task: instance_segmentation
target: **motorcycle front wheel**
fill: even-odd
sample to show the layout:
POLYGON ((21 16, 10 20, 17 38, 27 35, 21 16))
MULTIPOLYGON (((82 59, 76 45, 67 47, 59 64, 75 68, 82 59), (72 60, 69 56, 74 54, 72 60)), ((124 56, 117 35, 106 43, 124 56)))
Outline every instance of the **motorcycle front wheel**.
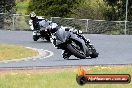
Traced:
POLYGON ((81 47, 77 42, 73 41, 72 42, 72 43, 67 45, 67 49, 76 57, 81 59, 85 59, 86 57, 86 55, 81 47))

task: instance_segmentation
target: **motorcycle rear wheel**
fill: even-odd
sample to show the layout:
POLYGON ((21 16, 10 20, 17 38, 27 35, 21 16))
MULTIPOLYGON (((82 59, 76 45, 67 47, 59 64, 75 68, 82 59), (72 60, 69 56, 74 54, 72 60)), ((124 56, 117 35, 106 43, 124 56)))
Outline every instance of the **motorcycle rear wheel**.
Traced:
POLYGON ((45 39, 50 42, 50 37, 48 36, 46 36, 45 39))
POLYGON ((33 40, 36 41, 39 39, 39 36, 35 35, 33 35, 33 40))

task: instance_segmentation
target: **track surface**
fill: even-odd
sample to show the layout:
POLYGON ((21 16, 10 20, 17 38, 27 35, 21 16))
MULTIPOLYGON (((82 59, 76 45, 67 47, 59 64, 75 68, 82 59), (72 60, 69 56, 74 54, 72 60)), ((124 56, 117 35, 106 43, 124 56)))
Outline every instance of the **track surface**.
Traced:
POLYGON ((83 59, 79 60, 76 58, 72 56, 71 58, 70 56, 70 60, 64 60, 61 55, 62 51, 57 49, 50 43, 40 39, 36 42, 35 43, 32 39, 32 32, 20 31, 0 31, 0 43, 13 44, 19 45, 41 49, 52 51, 54 54, 54 55, 48 58, 37 58, 36 60, 30 59, 32 60, 23 61, 25 60, 20 61, 0 62, 0 68, 7 67, 25 67, 44 66, 60 66, 84 65, 91 65, 116 64, 132 64, 132 36, 130 35, 110 35, 92 34, 85 34, 85 37, 90 39, 92 44, 94 44, 95 47, 100 54, 98 58, 93 59, 87 58, 89 59, 83 59))

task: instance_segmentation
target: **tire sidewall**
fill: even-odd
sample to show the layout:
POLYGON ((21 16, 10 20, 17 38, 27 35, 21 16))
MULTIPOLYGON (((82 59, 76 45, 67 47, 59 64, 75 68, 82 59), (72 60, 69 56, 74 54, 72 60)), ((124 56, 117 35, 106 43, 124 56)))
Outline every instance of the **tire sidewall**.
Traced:
POLYGON ((85 55, 84 51, 82 55, 79 50, 75 49, 70 43, 68 46, 67 44, 67 49, 76 57, 81 59, 85 59, 86 57, 86 53, 85 55))

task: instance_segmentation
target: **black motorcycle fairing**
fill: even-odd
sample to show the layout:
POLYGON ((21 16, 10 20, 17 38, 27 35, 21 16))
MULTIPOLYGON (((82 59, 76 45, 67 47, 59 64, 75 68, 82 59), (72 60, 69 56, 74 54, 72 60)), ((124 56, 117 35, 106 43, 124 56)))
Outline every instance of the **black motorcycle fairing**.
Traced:
POLYGON ((90 47, 90 43, 89 45, 90 42, 85 39, 84 38, 84 37, 70 31, 69 32, 67 28, 66 31, 64 28, 60 28, 55 32, 54 37, 55 35, 54 39, 54 43, 53 43, 57 49, 62 49, 67 52, 67 51, 71 54, 64 53, 63 55, 65 59, 65 55, 67 58, 67 54, 69 58, 70 55, 73 55, 78 58, 83 59, 90 56, 91 58, 95 58, 98 57, 98 54, 94 48, 95 47, 90 47))
POLYGON ((86 54, 86 53, 88 50, 87 46, 85 45, 85 41, 78 36, 78 35, 74 33, 69 31, 65 31, 65 30, 61 28, 58 30, 57 31, 55 34, 56 38, 56 46, 58 46, 58 48, 65 49, 66 49, 67 44, 69 43, 70 45, 71 41, 72 41, 76 42, 82 46, 79 47, 81 47, 85 54, 86 54))
POLYGON ((76 43, 80 43, 82 47, 85 54, 87 53, 88 49, 89 48, 85 45, 85 41, 82 39, 77 35, 73 33, 72 33, 70 37, 71 40, 76 41, 78 42, 76 43))
POLYGON ((66 42, 67 40, 67 38, 68 40, 71 34, 69 31, 65 31, 64 29, 60 28, 61 29, 57 30, 55 34, 56 38, 56 45, 58 45, 66 42))

